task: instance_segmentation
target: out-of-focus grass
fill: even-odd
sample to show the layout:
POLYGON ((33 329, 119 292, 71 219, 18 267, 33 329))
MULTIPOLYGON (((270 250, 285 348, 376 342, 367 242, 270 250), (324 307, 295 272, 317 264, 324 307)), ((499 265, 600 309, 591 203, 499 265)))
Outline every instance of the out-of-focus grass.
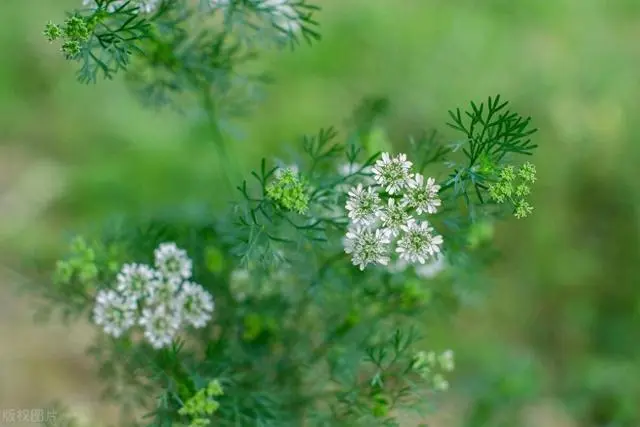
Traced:
MULTIPOLYGON (((524 221, 511 221, 496 230, 505 256, 495 270, 497 285, 479 308, 465 309, 455 327, 436 332, 437 341, 453 342, 468 370, 479 371, 475 381, 495 390, 490 379, 502 375, 514 379, 506 391, 533 403, 544 395, 559 395, 583 425, 600 425, 640 406, 640 392, 624 369, 640 358, 637 331, 640 324, 640 281, 636 264, 640 257, 640 185, 637 178, 639 132, 634 120, 640 113, 640 20, 640 2, 595 0, 518 1, 352 0, 323 0, 321 44, 292 53, 271 54, 263 61, 279 80, 252 119, 244 139, 236 142, 235 154, 245 169, 304 133, 342 122, 362 95, 388 94, 393 106, 387 122, 394 137, 434 126, 445 132, 446 110, 500 92, 521 114, 533 116, 540 148, 535 158, 540 180, 535 189, 535 215, 524 221)), ((58 255, 64 231, 77 229, 121 210, 140 211, 145 208, 202 199, 219 203, 234 193, 226 185, 208 137, 172 113, 143 110, 118 80, 85 87, 74 82, 72 65, 64 62, 40 35, 43 22, 60 18, 71 1, 42 3, 31 0, 5 0, 0 7, 0 34, 0 193, 18 189, 23 198, 0 198, 0 244, 12 258, 58 255)), ((8 392, 1 381, 0 400, 8 392)), ((11 380, 21 382, 19 372, 11 380)))

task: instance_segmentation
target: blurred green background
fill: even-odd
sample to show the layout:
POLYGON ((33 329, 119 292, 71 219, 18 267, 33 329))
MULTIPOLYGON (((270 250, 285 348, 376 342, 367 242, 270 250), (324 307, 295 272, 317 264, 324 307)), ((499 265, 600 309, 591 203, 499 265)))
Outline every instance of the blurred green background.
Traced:
MULTIPOLYGON (((315 0, 321 5, 322 43, 293 52, 273 53, 264 58, 264 67, 278 78, 267 99, 247 124, 245 136, 235 144, 234 154, 247 171, 263 156, 272 157, 299 136, 325 126, 342 124, 363 95, 388 95, 392 108, 386 123, 393 138, 435 127, 453 137, 445 127, 447 110, 500 92, 520 114, 533 116, 540 148, 533 160, 540 173, 534 196, 535 215, 525 221, 507 220, 495 231, 503 257, 491 272, 496 280, 487 297, 463 309, 455 321, 434 332, 439 342, 448 343, 459 352, 460 377, 434 426, 640 427, 640 185, 637 174, 640 157, 640 2, 636 0, 483 0, 315 0)), ((16 297, 14 290, 30 278, 14 266, 27 259, 55 259, 65 248, 66 236, 120 212, 134 212, 206 200, 221 206, 232 194, 217 159, 210 137, 174 113, 145 110, 118 80, 85 87, 74 80, 75 65, 68 63, 40 36, 45 21, 60 20, 75 1, 3 0, 0 8, 0 263, 7 267, 0 271, 0 408, 36 408, 58 397, 84 420, 109 419, 110 409, 100 405, 91 364, 81 353, 92 332, 86 325, 41 327, 30 322, 31 300, 16 297)))

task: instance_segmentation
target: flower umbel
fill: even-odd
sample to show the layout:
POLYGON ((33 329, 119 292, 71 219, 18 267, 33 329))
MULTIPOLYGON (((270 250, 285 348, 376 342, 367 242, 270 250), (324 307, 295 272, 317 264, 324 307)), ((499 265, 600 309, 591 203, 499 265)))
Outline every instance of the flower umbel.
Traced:
POLYGON ((392 158, 389 153, 383 153, 382 158, 377 161, 373 167, 374 178, 378 184, 384 188, 386 192, 392 195, 409 186, 411 162, 407 160, 406 154, 399 154, 392 158))
POLYGON ((358 186, 350 190, 348 194, 348 199, 346 203, 346 207, 349 217, 354 224, 369 225, 375 221, 381 210, 380 203, 381 203, 380 198, 372 187, 363 188, 362 184, 358 184, 358 186))
POLYGON ((488 189, 490 197, 498 204, 508 202, 513 206, 513 213, 516 218, 520 219, 526 217, 531 214, 533 208, 525 198, 531 191, 530 185, 536 181, 536 170, 533 164, 526 162, 516 172, 513 166, 505 166, 499 173, 499 180, 489 185, 488 189))
POLYGON ((400 257, 412 263, 417 262, 423 264, 431 257, 439 253, 443 242, 442 236, 433 234, 434 229, 426 221, 418 222, 412 220, 407 225, 402 227, 404 234, 398 241, 396 250, 400 255, 400 257))
POLYGON ((155 264, 156 267, 163 276, 169 280, 179 282, 190 278, 192 274, 192 262, 188 257, 186 251, 177 247, 176 243, 161 243, 154 252, 155 264))
POLYGON ((102 326, 105 333, 117 338, 119 337, 131 327, 135 324, 136 307, 134 302, 120 295, 113 290, 100 290, 96 297, 96 302, 93 311, 93 319, 96 324, 102 326))
POLYGON ((118 274, 116 279, 117 283, 116 288, 122 295, 137 302, 148 295, 152 287, 152 283, 158 274, 150 266, 133 263, 131 264, 125 264, 118 274))
POLYGON ((155 309, 147 308, 143 310, 139 323, 144 329, 144 335, 152 346, 157 349, 169 346, 179 329, 181 320, 178 312, 165 305, 158 305, 155 309))
POLYGON ((283 170, 278 170, 274 180, 267 186, 266 191, 268 197, 286 210, 294 211, 299 214, 304 214, 308 209, 309 197, 306 191, 306 184, 304 180, 300 178, 294 170, 288 168, 283 170))
POLYGON ((189 282, 184 282, 177 298, 178 303, 177 305, 182 315, 182 319, 196 328, 203 328, 211 318, 211 314, 214 309, 214 303, 210 294, 203 289, 200 285, 189 282))
POLYGON ((399 202, 398 204, 394 198, 390 198, 386 206, 381 210, 380 217, 382 223, 382 227, 386 228, 392 237, 397 237, 401 231, 403 226, 407 225, 413 218, 399 202))
POLYGON ((352 255, 352 262, 362 270, 370 263, 386 265, 389 261, 388 250, 387 246, 390 242, 390 236, 388 231, 383 229, 374 230, 361 226, 357 226, 346 233, 345 252, 352 255))
POLYGON ((436 213, 438 208, 441 204, 441 201, 438 197, 438 191, 440 190, 440 186, 435 183, 435 179, 430 177, 427 180, 426 185, 424 182, 424 177, 420 174, 416 174, 409 182, 408 188, 401 202, 406 206, 415 209, 418 214, 426 213, 431 214, 436 213))

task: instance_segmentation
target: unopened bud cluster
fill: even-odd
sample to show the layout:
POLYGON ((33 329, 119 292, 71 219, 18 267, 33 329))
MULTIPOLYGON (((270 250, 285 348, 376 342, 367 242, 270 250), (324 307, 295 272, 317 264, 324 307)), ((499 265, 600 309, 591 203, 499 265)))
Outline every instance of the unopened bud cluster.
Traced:
POLYGON ((385 152, 372 168, 374 183, 366 186, 359 184, 349 190, 346 205, 350 222, 344 243, 345 251, 352 256, 352 262, 362 270, 369 264, 377 264, 388 265, 391 258, 393 245, 401 261, 423 264, 440 254, 443 237, 436 234, 430 223, 425 219, 420 219, 420 215, 435 214, 441 204, 438 194, 440 187, 433 178, 424 178, 420 173, 411 173, 412 164, 403 153, 394 157, 385 152))
POLYGON ((83 17, 75 15, 66 19, 62 26, 55 24, 51 22, 47 23, 43 32, 44 36, 51 42, 61 39, 62 43, 61 50, 66 59, 74 59, 80 54, 82 46, 88 41, 91 34, 90 27, 83 17))
POLYGON ((510 202, 514 207, 514 216, 519 219, 526 217, 531 214, 533 208, 525 198, 531 193, 530 185, 536 181, 536 170, 533 164, 526 162, 516 171, 513 166, 506 166, 500 170, 498 182, 489 186, 489 193, 492 199, 499 203, 510 202))
POLYGON ((434 390, 439 391, 446 391, 449 387, 449 383, 445 377, 445 374, 450 373, 455 369, 454 354, 450 349, 438 355, 434 352, 429 352, 419 351, 414 357, 412 363, 412 369, 419 374, 422 378, 430 383, 434 390))
POLYGON ((213 298, 203 287, 191 281, 192 271, 192 262, 187 256, 186 251, 180 249, 173 243, 162 243, 154 250, 155 268, 141 264, 125 264, 117 275, 115 288, 98 291, 93 312, 94 322, 102 327, 106 333, 118 338, 137 324, 143 328, 145 338, 156 349, 169 346, 184 324, 197 328, 204 327, 211 317, 214 307, 213 298))
POLYGON ((217 411, 220 406, 216 398, 225 394, 219 380, 211 380, 207 387, 200 390, 188 400, 185 402, 183 407, 179 409, 178 414, 189 417, 190 421, 189 427, 203 427, 210 424, 210 417, 217 411))
POLYGON ((277 204, 280 207, 286 210, 295 212, 299 214, 307 213, 309 201, 309 196, 307 193, 307 188, 306 181, 298 175, 294 169, 290 168, 285 169, 279 169, 276 171, 275 178, 266 188, 267 197, 277 204))

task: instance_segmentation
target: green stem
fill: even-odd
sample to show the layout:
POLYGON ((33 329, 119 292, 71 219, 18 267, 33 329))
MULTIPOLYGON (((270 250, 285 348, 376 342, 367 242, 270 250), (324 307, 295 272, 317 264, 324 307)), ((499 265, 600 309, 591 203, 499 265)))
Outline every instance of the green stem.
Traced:
POLYGON ((237 158, 231 150, 229 150, 228 144, 220 127, 217 120, 215 106, 210 95, 206 91, 203 100, 203 106, 206 113, 209 126, 214 139, 215 145, 219 155, 219 163, 222 173, 230 188, 235 188, 236 183, 239 182, 239 174, 241 170, 240 165, 237 158))

